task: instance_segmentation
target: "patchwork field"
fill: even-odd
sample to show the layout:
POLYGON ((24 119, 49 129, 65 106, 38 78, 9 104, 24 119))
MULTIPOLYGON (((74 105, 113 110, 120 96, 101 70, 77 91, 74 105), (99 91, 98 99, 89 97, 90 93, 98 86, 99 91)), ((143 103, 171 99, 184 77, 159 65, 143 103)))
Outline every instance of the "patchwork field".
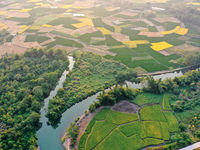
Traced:
MULTIPOLYGON (((177 68, 177 64, 171 63, 182 57, 173 52, 167 53, 167 51, 190 41, 193 45, 198 42, 195 38, 189 39, 187 34, 200 34, 200 33, 195 32, 196 28, 192 26, 186 25, 166 12, 166 11, 161 8, 167 6, 172 6, 175 2, 163 0, 150 0, 134 1, 130 0, 129 2, 136 6, 142 4, 149 2, 156 6, 161 7, 160 9, 153 9, 149 12, 156 14, 154 17, 146 17, 142 10, 127 6, 124 8, 120 5, 114 7, 112 2, 96 2, 96 4, 91 0, 84 2, 73 0, 64 3, 57 1, 49 3, 48 1, 23 0, 23 4, 20 0, 15 0, 9 5, 3 4, 0 10, 0 30, 7 29, 14 37, 13 45, 25 48, 37 47, 58 48, 60 47, 65 49, 69 52, 79 49, 96 53, 101 55, 108 59, 113 59, 119 61, 127 66, 131 68, 143 70, 142 72, 152 72, 164 70, 169 70, 177 68), (100 47, 105 46, 109 48, 106 51, 100 47), (100 46, 94 48, 93 46, 100 46)), ((189 3, 196 6, 196 2, 189 3)), ((10 40, 6 40, 5 42, 10 42, 10 40)))
POLYGON ((78 149, 82 150, 84 149, 88 150, 93 149, 114 150, 118 149, 137 150, 147 146, 151 146, 160 144, 164 143, 170 139, 170 132, 178 132, 179 130, 178 126, 178 122, 174 116, 170 111, 162 111, 161 105, 149 105, 151 106, 146 106, 142 108, 139 112, 140 117, 136 114, 129 114, 121 112, 111 110, 110 108, 104 108, 99 111, 96 115, 90 122, 87 127, 85 131, 82 135, 79 141, 78 149))

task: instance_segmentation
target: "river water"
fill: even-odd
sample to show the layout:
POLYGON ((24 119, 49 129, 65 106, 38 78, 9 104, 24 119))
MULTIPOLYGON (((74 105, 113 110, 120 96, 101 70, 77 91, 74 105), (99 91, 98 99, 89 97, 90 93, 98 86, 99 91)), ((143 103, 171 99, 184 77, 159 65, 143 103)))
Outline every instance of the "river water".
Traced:
MULTIPOLYGON (((64 71, 55 89, 50 93, 49 97, 44 100, 44 105, 40 112, 41 112, 41 115, 40 122, 42 122, 42 127, 37 131, 38 141, 38 145, 40 146, 40 150, 64 150, 64 148, 61 143, 61 139, 64 134, 66 130, 69 126, 77 117, 82 115, 86 109, 87 111, 88 109, 90 104, 92 104, 94 100, 95 102, 97 96, 101 92, 96 93, 95 95, 91 96, 80 102, 74 105, 70 108, 66 110, 63 114, 59 124, 55 127, 46 124, 48 120, 45 116, 49 101, 51 99, 56 95, 58 89, 63 87, 63 82, 64 82, 69 71, 64 71)), ((175 73, 170 73, 158 75, 153 76, 156 79, 160 78, 164 79, 168 77, 174 78, 176 76, 180 76, 184 74, 181 72, 173 72, 175 73)), ((140 84, 138 84, 127 81, 125 81, 130 87, 135 88, 140 88, 143 86, 140 84)), ((74 63, 73 57, 69 56, 68 57, 70 62, 69 66, 69 70, 72 70, 74 63)))

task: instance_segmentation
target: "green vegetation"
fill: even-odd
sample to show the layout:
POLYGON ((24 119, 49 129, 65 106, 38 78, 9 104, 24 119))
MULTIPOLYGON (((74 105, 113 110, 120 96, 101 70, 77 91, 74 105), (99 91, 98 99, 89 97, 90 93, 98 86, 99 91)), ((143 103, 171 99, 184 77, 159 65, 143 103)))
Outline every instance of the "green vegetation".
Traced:
POLYGON ((9 34, 10 33, 6 30, 4 29, 0 31, 0 45, 3 44, 4 40, 9 34))
POLYGON ((159 122, 161 127, 162 132, 162 136, 164 140, 170 140, 170 136, 169 129, 168 122, 159 122))
POLYGON ((35 42, 36 41, 38 36, 36 35, 27 35, 25 41, 26 42, 35 42))
POLYGON ((144 130, 142 121, 137 121, 135 122, 123 125, 122 124, 119 128, 119 130, 123 132, 123 134, 124 134, 128 137, 133 136, 131 135, 138 134, 141 138, 145 138, 146 136, 144 130))
POLYGON ((93 126, 95 125, 96 121, 95 119, 92 119, 88 125, 85 132, 88 134, 90 134, 93 126))
POLYGON ((162 133, 161 128, 159 122, 153 121, 145 121, 143 122, 144 128, 144 130, 148 138, 149 137, 162 139, 162 133))
POLYGON ((55 123, 57 119, 61 117, 62 113, 68 108, 69 108, 74 104, 82 100, 88 96, 92 95, 102 89, 102 87, 108 88, 109 87, 115 83, 115 81, 121 81, 137 75, 132 69, 128 69, 124 65, 120 65, 120 63, 115 61, 110 61, 105 59, 101 56, 96 54, 88 53, 84 53, 79 51, 74 54, 76 61, 74 65, 73 71, 68 74, 63 86, 65 86, 63 88, 59 89, 55 98, 51 100, 50 101, 48 107, 48 111, 46 115, 51 123, 55 123))
POLYGON ((140 110, 140 112, 141 120, 156 121, 166 121, 166 119, 162 112, 162 109, 160 105, 152 105, 144 107, 140 110))
POLYGON ((106 138, 106 139, 97 146, 98 149, 111 150, 121 149, 132 150, 136 150, 141 148, 145 146, 145 143, 143 141, 137 134, 132 136, 128 138, 123 135, 122 132, 121 132, 117 129, 116 129, 107 137, 106 138))
POLYGON ((10 36, 6 38, 6 42, 11 42, 14 37, 15 36, 10 35, 12 36, 10 36))
POLYGON ((78 147, 79 149, 84 148, 85 148, 86 138, 87 140, 88 134, 85 132, 84 132, 81 137, 79 141, 78 147))
POLYGON ((95 147, 99 142, 100 141, 112 131, 116 126, 116 125, 106 121, 97 121, 94 126, 91 133, 88 137, 86 146, 86 150, 89 150, 95 147))
POLYGON ((105 108, 101 109, 95 116, 94 119, 97 120, 105 120, 106 117, 110 110, 110 108, 105 108))
POLYGON ((40 43, 44 42, 45 41, 51 39, 48 37, 44 36, 40 36, 38 37, 37 38, 37 42, 40 43))
POLYGON ((145 105, 143 104, 157 103, 161 103, 163 98, 163 95, 161 94, 145 93, 142 93, 138 95, 135 99, 131 100, 133 102, 140 106, 145 105))
POLYGON ((129 114, 116 111, 110 110, 106 119, 106 121, 119 125, 120 124, 122 124, 138 120, 139 119, 137 114, 129 114))
POLYGON ((172 132, 178 132, 179 130, 178 122, 174 115, 170 112, 168 111, 167 111, 163 112, 163 113, 167 119, 169 126, 169 131, 172 132))
POLYGON ((164 94, 163 99, 162 106, 164 110, 172 110, 172 109, 170 105, 171 94, 166 94, 168 93, 164 94))
POLYGON ((83 45, 73 40, 63 38, 59 37, 55 37, 53 38, 57 40, 46 44, 44 45, 48 47, 46 48, 52 48, 57 45, 70 46, 75 47, 73 46, 78 47, 83 47, 83 45))
POLYGON ((56 84, 58 79, 62 73, 67 67, 69 63, 65 51, 58 49, 59 50, 45 49, 38 49, 33 48, 28 50, 22 55, 17 54, 9 56, 4 56, 0 61, 0 70, 1 74, 0 79, 1 86, 0 87, 0 122, 1 126, 0 139, 0 149, 22 149, 37 148, 37 141, 36 130, 40 127, 39 123, 40 113, 41 104, 44 98, 48 96, 51 90, 53 90, 56 84))
POLYGON ((148 145, 152 145, 150 146, 154 145, 157 145, 165 142, 163 141, 165 140, 161 140, 153 138, 145 138, 144 141, 148 147, 148 145))

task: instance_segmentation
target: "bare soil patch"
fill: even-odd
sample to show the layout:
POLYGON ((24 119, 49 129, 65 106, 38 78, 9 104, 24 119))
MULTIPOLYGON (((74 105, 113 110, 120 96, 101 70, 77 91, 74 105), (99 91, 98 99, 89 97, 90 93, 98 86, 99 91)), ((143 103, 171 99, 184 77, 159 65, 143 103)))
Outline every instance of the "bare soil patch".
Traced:
POLYGON ((152 22, 146 19, 131 19, 131 21, 135 22, 142 21, 151 26, 155 26, 152 22))
POLYGON ((12 16, 13 17, 20 17, 27 18, 31 15, 27 12, 23 12, 23 13, 19 11, 10 11, 6 13, 5 16, 8 17, 12 16))
POLYGON ((182 36, 177 38, 177 39, 184 41, 189 41, 191 38, 187 36, 182 36))
POLYGON ((161 23, 168 22, 180 23, 181 22, 177 19, 173 17, 163 17, 161 18, 153 18, 154 20, 161 23))
POLYGON ((51 27, 52 28, 48 28, 40 26, 40 30, 37 32, 50 32, 54 30, 55 30, 55 29, 51 27))
POLYGON ((116 21, 123 20, 122 18, 111 16, 107 16, 109 17, 104 17, 107 19, 113 21, 115 21, 118 20, 116 21))
POLYGON ((104 18, 102 18, 102 21, 107 24, 111 26, 113 26, 113 24, 111 20, 104 18))
POLYGON ((36 42, 25 42, 27 43, 24 42, 26 38, 26 35, 17 35, 19 36, 15 36, 13 40, 13 43, 15 46, 19 46, 25 48, 33 48, 31 47, 37 48, 41 48, 41 46, 36 42))
POLYGON ((135 104, 125 100, 121 101, 110 108, 113 110, 121 112, 135 114, 139 112, 137 111, 141 108, 139 106, 135 104))
POLYGON ((3 55, 7 53, 8 54, 16 53, 21 54, 25 52, 26 50, 26 48, 24 48, 12 45, 12 43, 10 42, 6 42, 8 43, 4 43, 3 45, 0 45, 0 59, 2 56, 3 55))
POLYGON ((169 48, 165 50, 171 54, 177 54, 183 56, 184 56, 192 52, 200 51, 200 48, 198 47, 197 47, 190 45, 186 44, 182 44, 171 48, 169 48))
POLYGON ((157 51, 160 53, 166 56, 172 55, 170 53, 164 50, 160 50, 162 51, 157 51))
POLYGON ((71 47, 59 45, 57 45, 52 48, 57 49, 62 49, 67 51, 67 53, 70 53, 77 50, 79 48, 75 47, 71 47))
POLYGON ((120 14, 133 17, 137 15, 138 15, 138 13, 134 13, 127 11, 123 11, 117 14, 120 14))
POLYGON ((165 36, 159 33, 161 32, 141 32, 137 35, 146 35, 148 37, 162 37, 165 36))
POLYGON ((100 45, 101 46, 85 46, 83 50, 84 51, 91 52, 102 55, 102 56, 109 55, 114 56, 117 54, 115 53, 114 53, 107 50, 111 48, 105 45, 104 46, 100 45))
POLYGON ((158 32, 162 32, 166 30, 162 27, 164 26, 156 26, 156 27, 158 31, 158 32))
POLYGON ((88 26, 85 26, 81 28, 74 30, 72 30, 71 34, 72 32, 72 36, 74 33, 78 33, 82 35, 82 34, 91 33, 98 31, 99 30, 95 28, 87 25, 88 26))
POLYGON ((129 36, 119 33, 113 32, 111 32, 112 37, 116 40, 121 42, 124 41, 130 41, 129 36))
POLYGON ((114 11, 120 9, 120 7, 106 7, 104 8, 108 11, 114 11))
POLYGON ((81 7, 85 9, 87 9, 93 7, 94 7, 94 2, 90 0, 85 0, 87 1, 77 1, 72 4, 73 6, 77 7, 81 7))

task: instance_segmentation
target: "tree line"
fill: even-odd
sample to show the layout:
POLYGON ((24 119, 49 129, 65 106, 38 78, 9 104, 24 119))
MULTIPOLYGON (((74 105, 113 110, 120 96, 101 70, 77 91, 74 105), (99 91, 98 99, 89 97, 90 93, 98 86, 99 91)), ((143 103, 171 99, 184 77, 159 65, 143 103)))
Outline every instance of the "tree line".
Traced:
POLYGON ((39 124, 41 102, 48 96, 50 92, 55 86, 59 78, 64 70, 68 67, 69 63, 67 56, 65 51, 59 49, 55 50, 49 49, 39 49, 31 48, 21 55, 17 54, 9 55, 5 55, 0 61, 0 127, 0 149, 9 150, 23 149, 24 150, 32 149, 36 149, 37 145, 37 139, 36 132, 42 124, 39 124))

